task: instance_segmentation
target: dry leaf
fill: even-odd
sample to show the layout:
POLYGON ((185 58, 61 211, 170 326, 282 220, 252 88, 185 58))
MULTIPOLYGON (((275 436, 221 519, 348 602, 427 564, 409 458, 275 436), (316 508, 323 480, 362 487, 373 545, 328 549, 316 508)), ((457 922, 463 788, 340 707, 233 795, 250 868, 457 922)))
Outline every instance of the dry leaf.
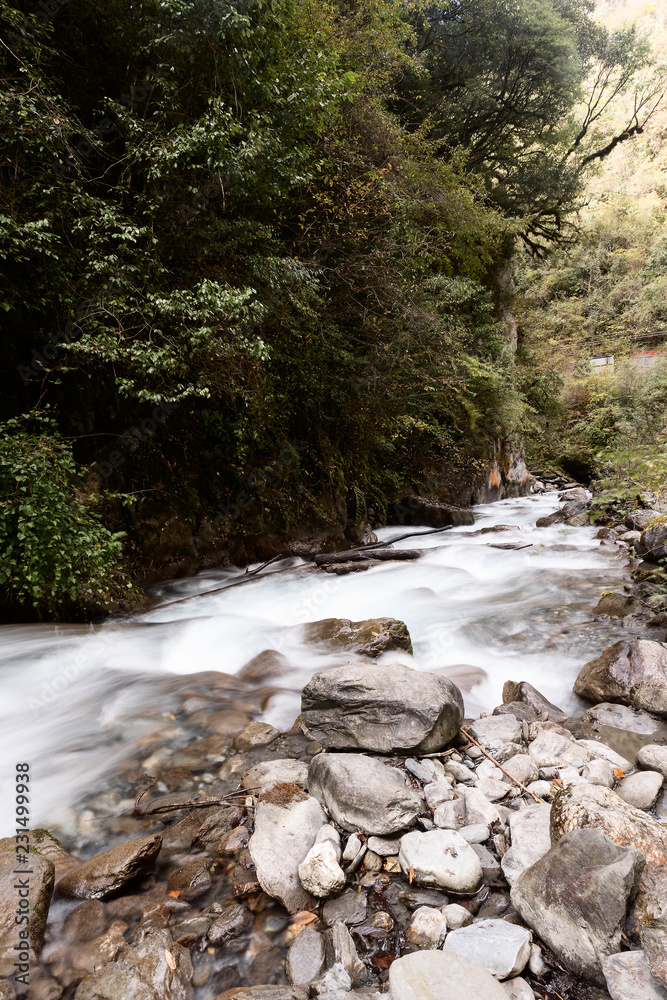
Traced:
POLYGON ((618 780, 625 778, 625 773, 622 768, 615 768, 613 772, 615 778, 618 780))
POLYGON ((555 778, 557 779, 553 779, 552 784, 554 787, 558 788, 562 788, 563 784, 561 779, 555 778))
POLYGON ((414 870, 413 866, 410 866, 409 873, 409 884, 411 884, 414 878, 414 870))
POLYGON ((177 967, 176 961, 173 955, 170 951, 165 949, 165 956, 166 962, 169 968, 173 971, 175 971, 177 967))
POLYGON ((179 898, 181 894, 179 890, 173 890, 168 893, 169 896, 175 898, 179 898))
POLYGON ((300 910, 292 918, 292 924, 298 925, 311 923, 317 920, 318 918, 317 914, 306 910, 300 910))

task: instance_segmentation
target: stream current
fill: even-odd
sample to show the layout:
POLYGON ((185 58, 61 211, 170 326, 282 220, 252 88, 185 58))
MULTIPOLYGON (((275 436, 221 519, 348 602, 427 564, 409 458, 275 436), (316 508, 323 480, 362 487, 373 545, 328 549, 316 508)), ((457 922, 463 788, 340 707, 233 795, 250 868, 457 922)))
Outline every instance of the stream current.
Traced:
POLYGON ((583 709, 571 689, 580 666, 629 632, 619 623, 594 619, 593 609, 604 589, 619 590, 629 576, 623 547, 601 544, 594 527, 534 527, 537 519, 559 509, 557 493, 539 495, 475 507, 476 524, 431 534, 428 529, 383 528, 376 533, 386 543, 412 529, 420 533, 396 543, 396 547, 424 550, 419 560, 388 562, 344 576, 331 575, 298 557, 281 561, 248 578, 245 569, 230 568, 164 584, 153 591, 157 603, 149 610, 93 626, 7 626, 0 629, 0 773, 1 837, 14 834, 11 788, 15 761, 29 761, 32 770, 31 825, 71 834, 76 825, 75 805, 133 756, 157 724, 174 718, 178 676, 210 671, 234 674, 263 650, 277 650, 288 662, 287 672, 269 682, 276 691, 268 699, 262 719, 287 730, 298 716, 300 690, 315 671, 350 659, 350 653, 305 643, 301 625, 327 618, 363 619, 394 616, 408 625, 415 653, 387 653, 379 662, 402 662, 421 670, 436 670, 450 676, 463 690, 468 718, 499 705, 505 680, 528 680, 553 702, 576 715, 583 709), (514 525, 510 530, 482 533, 482 529, 501 524, 514 525))

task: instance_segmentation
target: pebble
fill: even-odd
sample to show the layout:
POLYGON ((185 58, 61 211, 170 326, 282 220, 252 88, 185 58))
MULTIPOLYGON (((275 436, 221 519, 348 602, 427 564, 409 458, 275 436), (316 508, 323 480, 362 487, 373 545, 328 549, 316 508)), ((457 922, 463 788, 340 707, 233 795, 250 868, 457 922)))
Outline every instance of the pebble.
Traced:
POLYGON ((441 911, 445 917, 447 922, 447 926, 449 930, 456 930, 462 927, 468 926, 472 923, 473 917, 470 911, 461 905, 456 903, 451 903, 442 907, 441 911))
POLYGON ((312 846, 298 867, 299 880, 306 891, 317 898, 325 898, 337 894, 344 888, 346 880, 345 874, 338 863, 339 847, 327 839, 312 846))
POLYGON ((447 922, 446 917, 440 909, 424 906, 414 911, 406 932, 408 942, 417 948, 438 948, 444 940, 447 932, 447 922))
POLYGON ((468 825, 459 828, 458 833, 470 844, 483 844, 489 838, 490 834, 489 828, 485 824, 476 823, 468 825))

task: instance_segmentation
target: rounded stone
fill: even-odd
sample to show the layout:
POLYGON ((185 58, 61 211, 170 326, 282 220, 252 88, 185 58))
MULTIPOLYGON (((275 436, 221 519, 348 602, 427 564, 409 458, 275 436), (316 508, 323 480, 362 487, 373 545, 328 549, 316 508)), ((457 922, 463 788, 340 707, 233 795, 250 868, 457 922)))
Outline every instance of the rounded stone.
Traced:
POLYGON ((479 858, 468 843, 454 830, 435 829, 424 833, 414 832, 408 833, 402 838, 399 853, 399 864, 404 874, 412 875, 413 880, 419 884, 436 886, 456 892, 473 893, 478 889, 482 881, 482 868, 479 858))

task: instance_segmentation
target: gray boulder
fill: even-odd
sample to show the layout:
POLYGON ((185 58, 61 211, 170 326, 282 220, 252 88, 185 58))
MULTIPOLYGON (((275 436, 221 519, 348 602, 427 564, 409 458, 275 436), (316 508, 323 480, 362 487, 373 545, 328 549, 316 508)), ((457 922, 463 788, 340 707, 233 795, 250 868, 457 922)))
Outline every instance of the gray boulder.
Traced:
POLYGON ((407 785, 404 773, 377 760, 358 754, 327 754, 318 754, 310 764, 308 783, 309 792, 327 809, 334 821, 348 831, 361 830, 366 833, 382 836, 404 830, 412 824, 424 807, 423 799, 417 791, 407 785))
POLYGON ((267 894, 280 900, 289 912, 294 912, 308 905, 310 897, 300 883, 298 869, 315 842, 317 833, 327 822, 327 818, 317 799, 306 795, 295 785, 278 785, 258 803, 255 812, 255 830, 249 842, 249 850, 256 868, 258 881, 267 894))
POLYGON ((405 835, 401 840, 399 855, 399 864, 404 874, 411 875, 416 884, 437 886, 443 889, 461 893, 474 893, 479 887, 482 881, 482 868, 479 858, 473 849, 456 831, 436 829, 422 833, 416 831, 405 835))
POLYGON ((507 704, 517 701, 526 704, 535 711, 538 716, 545 712, 547 713, 550 721, 561 722, 568 718, 567 713, 550 702, 532 685, 528 682, 522 682, 506 681, 503 687, 503 702, 507 704))
POLYGON ((654 806, 663 783, 663 775, 658 772, 645 770, 634 773, 623 779, 619 784, 618 793, 623 800, 636 808, 650 810, 654 806))
POLYGON ((525 928, 501 919, 482 919, 475 923, 451 932, 447 936, 444 947, 446 951, 452 951, 464 956, 484 968, 496 979, 503 980, 519 975, 523 970, 530 958, 531 942, 531 933, 525 928))
POLYGON ((651 974, 645 954, 641 951, 629 951, 608 956, 603 961, 602 966, 608 992, 613 1000, 667 1000, 667 991, 651 974))
POLYGON ((296 759, 285 758, 281 759, 260 762, 242 774, 241 784, 244 789, 253 789, 256 794, 263 794, 278 784, 287 783, 293 783, 305 788, 307 787, 308 764, 296 759))
POLYGON ((667 778, 667 746, 656 744, 649 744, 642 747, 637 754, 637 764, 641 767, 657 771, 667 778))
POLYGON ((155 834, 147 837, 134 839, 121 844, 107 852, 96 855, 65 874, 57 884, 58 893, 65 898, 74 899, 103 899, 116 892, 133 879, 150 871, 153 867, 161 848, 162 840, 161 835, 155 834))
POLYGON ((403 651, 412 654, 412 644, 407 626, 399 620, 384 617, 357 622, 345 619, 327 619, 304 625, 305 641, 312 643, 327 646, 331 648, 348 648, 351 652, 375 658, 389 651, 403 651))
POLYGON ((595 702, 612 701, 619 702, 663 716, 667 714, 667 648, 664 644, 648 640, 635 639, 615 643, 595 659, 590 661, 583 666, 575 682, 574 689, 577 695, 595 702))
POLYGON ((642 531, 641 537, 635 544, 635 548, 638 554, 649 560, 656 560, 662 558, 667 555, 667 523, 664 515, 658 515, 659 520, 642 531))
POLYGON ((302 691, 302 725, 307 735, 333 750, 362 749, 384 752, 428 753, 442 749, 458 732, 463 718, 463 700, 460 690, 447 678, 438 674, 414 670, 401 664, 379 666, 365 662, 353 662, 315 674, 302 691))
POLYGON ((659 511, 651 509, 637 509, 626 514, 625 519, 625 525, 629 530, 642 532, 655 520, 663 516, 659 511))
POLYGON ((464 957, 453 952, 430 950, 424 950, 403 956, 392 963, 389 973, 389 991, 391 1000, 451 1000, 458 997, 468 1000, 507 1000, 507 995, 500 984, 482 967, 464 957))
POLYGON ((511 890, 511 902, 521 917, 556 955, 568 969, 592 982, 603 985, 602 959, 619 950, 628 905, 636 891, 646 861, 636 848, 619 847, 598 830, 580 829, 567 834, 538 862, 518 878, 511 890))
POLYGON ((553 730, 544 730, 529 744, 529 753, 538 769, 561 768, 571 764, 582 765, 593 759, 591 753, 572 739, 553 730))

